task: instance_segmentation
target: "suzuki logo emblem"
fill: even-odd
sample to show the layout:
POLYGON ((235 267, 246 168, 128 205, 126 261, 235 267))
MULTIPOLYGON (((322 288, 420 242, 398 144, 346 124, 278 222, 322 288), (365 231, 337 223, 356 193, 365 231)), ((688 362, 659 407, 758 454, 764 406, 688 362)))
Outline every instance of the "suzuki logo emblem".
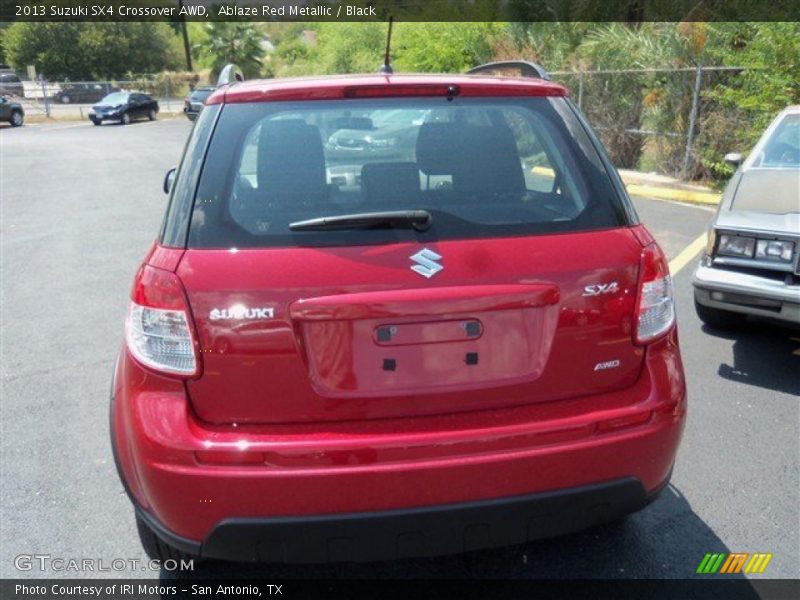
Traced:
POLYGON ((410 267, 412 270, 425 277, 429 278, 445 268, 437 262, 443 258, 440 255, 430 249, 424 248, 409 258, 417 264, 410 267))

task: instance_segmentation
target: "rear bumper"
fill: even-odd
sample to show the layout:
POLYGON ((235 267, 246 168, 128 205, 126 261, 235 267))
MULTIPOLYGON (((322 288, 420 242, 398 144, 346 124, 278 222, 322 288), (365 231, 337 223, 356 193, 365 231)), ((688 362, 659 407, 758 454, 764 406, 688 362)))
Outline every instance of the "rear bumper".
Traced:
POLYGON ((137 509, 140 516, 166 543, 191 554, 209 558, 249 562, 308 563, 376 561, 460 553, 485 548, 507 546, 576 531, 621 517, 641 509, 654 500, 666 484, 649 495, 636 478, 623 478, 614 481, 545 493, 475 502, 402 510, 295 517, 230 518, 217 524, 201 544, 176 536, 146 511, 137 509))
POLYGON ((648 349, 640 379, 633 387, 606 394, 502 410, 375 422, 258 426, 214 426, 198 421, 189 408, 183 383, 144 372, 123 350, 117 365, 112 403, 112 439, 122 479, 141 515, 168 544, 217 559, 290 561, 365 560, 446 553, 516 543, 579 529, 641 508, 668 481, 685 421, 685 383, 674 334, 648 349))
POLYGON ((723 310, 766 317, 800 324, 800 285, 791 285, 784 281, 731 270, 715 268, 701 263, 696 270, 693 280, 696 301, 702 305, 723 310))

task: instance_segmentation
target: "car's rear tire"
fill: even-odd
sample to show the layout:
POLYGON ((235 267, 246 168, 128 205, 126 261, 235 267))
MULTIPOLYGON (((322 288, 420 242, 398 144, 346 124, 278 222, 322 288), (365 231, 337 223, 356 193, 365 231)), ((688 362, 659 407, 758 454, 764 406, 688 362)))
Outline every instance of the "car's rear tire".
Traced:
POLYGON ((92 123, 96 126, 102 125, 101 124, 102 121, 95 119, 91 119, 92 123))
POLYGON ((722 330, 727 330, 736 329, 742 326, 746 320, 745 314, 709 307, 701 304, 695 298, 695 309, 698 316, 703 323, 712 328, 722 330))
POLYGON ((148 113, 148 117, 150 121, 155 121, 157 117, 157 114, 155 110, 153 109, 151 109, 148 113))
POLYGON ((120 123, 123 125, 127 125, 130 124, 131 120, 130 114, 126 112, 125 114, 124 112, 120 119, 120 123))
POLYGON ((198 556, 186 553, 171 546, 162 541, 152 530, 142 518, 137 513, 136 520, 137 531, 142 545, 145 552, 150 559, 162 561, 172 559, 177 561, 186 560, 198 559, 198 556))
POLYGON ((22 112, 18 110, 13 110, 9 121, 12 127, 19 127, 23 125, 24 121, 24 116, 22 112))

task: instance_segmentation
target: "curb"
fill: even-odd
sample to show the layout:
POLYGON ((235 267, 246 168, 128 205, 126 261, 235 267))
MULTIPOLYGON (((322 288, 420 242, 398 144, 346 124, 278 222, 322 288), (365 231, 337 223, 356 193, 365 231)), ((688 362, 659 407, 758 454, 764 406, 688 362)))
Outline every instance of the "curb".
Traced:
MULTIPOLYGON (((25 116, 25 126, 36 125, 50 125, 90 123, 89 117, 74 117, 70 116, 65 118, 46 117, 42 115, 25 116)), ((184 112, 173 112, 159 111, 157 120, 171 120, 183 116, 184 112)))
POLYGON ((626 182, 625 184, 629 194, 644 197, 662 200, 672 200, 697 204, 717 206, 720 202, 721 198, 721 193, 693 191, 648 185, 635 184, 626 182))

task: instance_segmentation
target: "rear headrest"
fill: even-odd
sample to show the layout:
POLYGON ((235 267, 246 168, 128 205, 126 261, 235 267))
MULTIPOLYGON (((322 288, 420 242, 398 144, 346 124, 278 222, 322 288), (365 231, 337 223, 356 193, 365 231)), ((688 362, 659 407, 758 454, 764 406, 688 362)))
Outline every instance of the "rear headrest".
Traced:
POLYGON ((397 210, 416 207, 421 192, 419 170, 416 164, 412 162, 397 162, 395 163, 368 163, 363 166, 361 172, 361 186, 362 194, 366 202, 374 205, 389 206, 397 210))
POLYGON ((459 132, 463 127, 455 123, 448 123, 430 122, 421 124, 418 134, 416 149, 416 156, 419 169, 427 175, 444 175, 453 173, 453 159, 454 153, 457 149, 459 132))
POLYGON ((324 151, 319 129, 299 119, 266 121, 261 128, 258 145, 258 169, 257 178, 259 193, 280 202, 318 202, 325 198, 327 189, 324 151))
POLYGON ((418 164, 421 171, 427 175, 452 175, 453 189, 466 193, 497 193, 524 192, 526 186, 521 162, 513 133, 507 126, 479 126, 456 123, 425 123, 420 128, 416 150, 418 164))

